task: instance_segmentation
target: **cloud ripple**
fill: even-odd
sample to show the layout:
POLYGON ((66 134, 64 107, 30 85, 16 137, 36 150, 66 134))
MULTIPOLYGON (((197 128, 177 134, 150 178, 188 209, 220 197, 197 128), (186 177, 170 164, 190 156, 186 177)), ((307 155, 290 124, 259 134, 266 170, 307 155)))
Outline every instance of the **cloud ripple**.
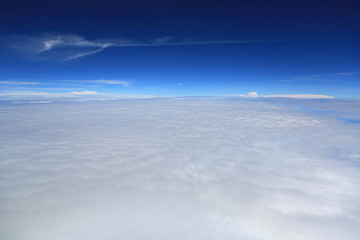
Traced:
MULTIPOLYGON (((359 197, 360 182, 359 159, 360 130, 357 125, 346 124, 329 115, 311 113, 261 100, 253 99, 227 100, 185 99, 135 100, 80 102, 53 102, 45 104, 15 104, 1 103, 0 114, 0 179, 0 238, 5 240, 90 239, 177 239, 312 240, 357 240, 359 235, 360 208, 359 197)), ((346 112, 346 101, 341 109, 346 112)))

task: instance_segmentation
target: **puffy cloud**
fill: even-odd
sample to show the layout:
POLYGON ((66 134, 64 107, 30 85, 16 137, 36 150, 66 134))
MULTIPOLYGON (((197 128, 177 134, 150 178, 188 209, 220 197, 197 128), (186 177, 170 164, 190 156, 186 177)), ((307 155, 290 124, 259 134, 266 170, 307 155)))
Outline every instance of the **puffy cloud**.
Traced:
POLYGON ((229 96, 238 97, 259 97, 257 92, 249 92, 249 93, 245 95, 246 94, 239 94, 231 95, 229 96))
POLYGON ((258 97, 258 96, 257 92, 249 92, 247 95, 247 96, 252 97, 258 97))
MULTIPOLYGON (((90 239, 174 239, 315 240, 357 240, 360 233, 358 226, 360 221, 360 180, 359 159, 360 128, 356 125, 335 118, 337 113, 321 114, 277 103, 294 103, 296 99, 244 99, 160 99, 80 102, 49 102, 45 104, 13 104, 2 102, 0 118, 0 179, 0 238, 4 240, 90 239)), ((321 100, 301 101, 311 106, 322 107, 341 106, 341 113, 349 118, 359 113, 360 102, 331 100, 333 104, 326 104, 321 100)))

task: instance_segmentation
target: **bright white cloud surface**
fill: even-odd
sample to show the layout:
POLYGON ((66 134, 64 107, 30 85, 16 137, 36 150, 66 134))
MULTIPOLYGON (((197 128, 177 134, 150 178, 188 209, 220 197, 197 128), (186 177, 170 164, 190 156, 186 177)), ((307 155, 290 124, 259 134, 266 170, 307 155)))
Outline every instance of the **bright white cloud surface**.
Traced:
MULTIPOLYGON (((360 129, 357 123, 336 119, 337 113, 329 111, 318 113, 284 105, 287 100, 231 99, 149 99, 137 100, 78 102, 59 102, 20 104, 0 103, 0 240, 58 240, 177 239, 308 240, 357 240, 360 235, 360 129)), ((359 102, 341 102, 332 99, 326 106, 341 106, 342 115, 347 110, 359 109, 359 102)), ((318 100, 309 100, 305 104, 318 107, 325 103, 318 100)), ((347 112, 346 117, 354 116, 347 112)))

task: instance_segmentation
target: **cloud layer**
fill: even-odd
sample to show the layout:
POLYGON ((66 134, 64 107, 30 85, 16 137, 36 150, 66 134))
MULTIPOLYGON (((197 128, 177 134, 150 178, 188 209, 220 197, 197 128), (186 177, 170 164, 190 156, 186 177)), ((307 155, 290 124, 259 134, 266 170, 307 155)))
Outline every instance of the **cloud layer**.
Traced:
POLYGON ((273 95, 266 95, 262 97, 278 97, 295 98, 335 98, 332 96, 325 95, 313 94, 277 94, 273 95))
MULTIPOLYGON (((336 118, 334 114, 320 114, 284 106, 287 101, 250 98, 246 99, 162 99, 80 102, 56 102, 44 104, 12 104, 1 101, 0 116, 0 180, 0 238, 4 240, 64 240, 87 239, 91 240, 110 239, 182 239, 305 240, 357 240, 360 233, 360 207, 359 198, 360 180, 359 159, 360 128, 355 124, 349 124, 336 118)), ((359 102, 340 102, 332 99, 334 106, 341 106, 342 112, 359 110, 359 102)), ((307 100, 307 105, 319 107, 323 104, 322 100, 307 100)))
POLYGON ((269 95, 259 96, 257 92, 250 92, 246 95, 233 95, 231 96, 246 97, 255 97, 255 98, 259 97, 270 98, 307 98, 311 99, 328 98, 335 98, 332 96, 316 94, 279 94, 269 95))

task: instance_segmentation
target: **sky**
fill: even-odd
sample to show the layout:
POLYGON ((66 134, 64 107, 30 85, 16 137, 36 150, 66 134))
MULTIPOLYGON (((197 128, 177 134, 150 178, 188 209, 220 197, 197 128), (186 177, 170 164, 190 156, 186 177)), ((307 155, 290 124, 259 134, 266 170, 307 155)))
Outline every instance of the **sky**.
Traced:
POLYGON ((5 240, 75 240, 84 239, 95 240, 138 239, 257 240, 358 240, 360 233, 360 164, 360 110, 360 100, 324 99, 225 98, 219 99, 129 99, 101 101, 86 101, 22 102, 0 101, 0 239, 5 240))
POLYGON ((343 98, 360 98, 360 57, 359 5, 357 1, 261 1, 257 0, 247 1, 136 1, 25 1, 13 0, 0 3, 0 97, 7 98, 74 96, 110 97, 131 96, 217 96, 246 95, 251 92, 256 92, 258 96, 293 96, 297 97, 312 96, 343 98))

